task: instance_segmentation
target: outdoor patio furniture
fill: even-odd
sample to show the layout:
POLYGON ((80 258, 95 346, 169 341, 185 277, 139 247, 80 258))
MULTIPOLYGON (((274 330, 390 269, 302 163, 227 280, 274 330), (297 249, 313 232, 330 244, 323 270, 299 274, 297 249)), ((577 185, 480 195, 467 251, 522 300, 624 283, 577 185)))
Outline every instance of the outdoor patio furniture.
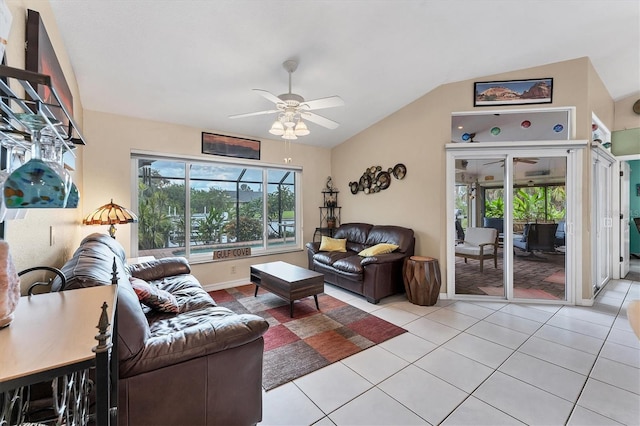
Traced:
POLYGON ((494 259, 494 268, 497 268, 498 234, 497 228, 485 228, 471 227, 466 230, 465 239, 463 243, 455 246, 455 255, 459 257, 463 257, 466 264, 468 258, 475 259, 480 261, 480 272, 483 272, 483 263, 485 259, 494 259))
POLYGON ((529 223, 525 225, 523 233, 521 236, 514 236, 513 243, 514 249, 517 248, 526 252, 530 253, 535 256, 535 251, 546 252, 555 252, 555 247, 556 231, 559 224, 549 223, 529 223))

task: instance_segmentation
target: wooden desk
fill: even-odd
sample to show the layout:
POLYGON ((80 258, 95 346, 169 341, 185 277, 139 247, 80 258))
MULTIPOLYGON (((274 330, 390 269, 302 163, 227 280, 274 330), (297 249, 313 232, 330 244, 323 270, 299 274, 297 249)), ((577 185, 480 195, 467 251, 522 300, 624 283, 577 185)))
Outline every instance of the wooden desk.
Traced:
MULTIPOLYGON (((106 311, 109 324, 113 324, 117 293, 117 285, 108 285, 21 297, 14 315, 14 319, 10 325, 0 330, 0 392, 8 392, 15 389, 68 374, 74 371, 88 368, 95 365, 99 351, 93 352, 97 345, 97 325, 101 315, 103 302, 108 305, 106 311)), ((111 345, 110 335, 105 343, 111 345)), ((108 383, 98 383, 98 387, 106 384, 108 390, 108 383)), ((107 362, 110 350, 106 350, 107 362)))

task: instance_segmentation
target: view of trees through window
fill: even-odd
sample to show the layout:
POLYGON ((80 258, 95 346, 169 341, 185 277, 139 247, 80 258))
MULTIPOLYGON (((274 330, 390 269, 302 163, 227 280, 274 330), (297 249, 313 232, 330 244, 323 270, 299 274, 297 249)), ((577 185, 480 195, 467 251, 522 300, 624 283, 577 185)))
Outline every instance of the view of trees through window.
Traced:
POLYGON ((139 255, 153 255, 157 258, 176 256, 210 255, 216 249, 250 246, 255 249, 266 249, 296 244, 296 190, 295 171, 286 169, 251 167, 221 163, 141 158, 136 158, 138 174, 138 243, 139 255), (266 198, 264 192, 267 188, 266 198))
MULTIPOLYGON (((513 209, 513 219, 517 221, 532 222, 543 221, 555 221, 564 219, 566 214, 566 191, 564 185, 543 185, 541 186, 530 186, 514 188, 513 209)), ((501 188, 485 188, 485 217, 494 218, 501 218, 504 214, 504 190, 501 188)))

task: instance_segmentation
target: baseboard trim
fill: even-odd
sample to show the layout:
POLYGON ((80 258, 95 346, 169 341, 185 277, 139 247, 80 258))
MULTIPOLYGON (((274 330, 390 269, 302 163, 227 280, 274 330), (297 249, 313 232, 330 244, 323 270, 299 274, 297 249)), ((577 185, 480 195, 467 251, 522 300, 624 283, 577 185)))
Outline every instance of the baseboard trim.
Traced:
POLYGON ((204 290, 208 292, 213 291, 221 290, 229 288, 237 287, 241 285, 249 284, 250 282, 249 276, 245 278, 241 278, 236 280, 218 283, 212 284, 206 284, 202 286, 204 290))

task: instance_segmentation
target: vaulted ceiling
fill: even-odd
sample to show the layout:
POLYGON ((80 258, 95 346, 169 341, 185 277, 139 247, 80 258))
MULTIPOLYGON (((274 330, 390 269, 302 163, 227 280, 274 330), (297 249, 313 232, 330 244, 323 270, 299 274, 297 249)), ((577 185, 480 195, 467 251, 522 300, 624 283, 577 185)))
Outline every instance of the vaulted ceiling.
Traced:
POLYGON ((281 63, 290 58, 299 60, 299 66, 293 75, 293 91, 308 100, 339 94, 346 105, 317 112, 341 125, 334 131, 309 123, 310 135, 299 138, 297 142, 327 147, 335 146, 442 84, 587 56, 615 100, 640 92, 640 2, 636 0, 265 0, 49 0, 77 79, 83 105, 87 109, 180 124, 231 134, 238 134, 260 139, 277 138, 267 133, 275 115, 264 115, 232 120, 228 116, 273 108, 273 104, 250 89, 263 89, 276 95, 288 92, 288 76, 281 63))

